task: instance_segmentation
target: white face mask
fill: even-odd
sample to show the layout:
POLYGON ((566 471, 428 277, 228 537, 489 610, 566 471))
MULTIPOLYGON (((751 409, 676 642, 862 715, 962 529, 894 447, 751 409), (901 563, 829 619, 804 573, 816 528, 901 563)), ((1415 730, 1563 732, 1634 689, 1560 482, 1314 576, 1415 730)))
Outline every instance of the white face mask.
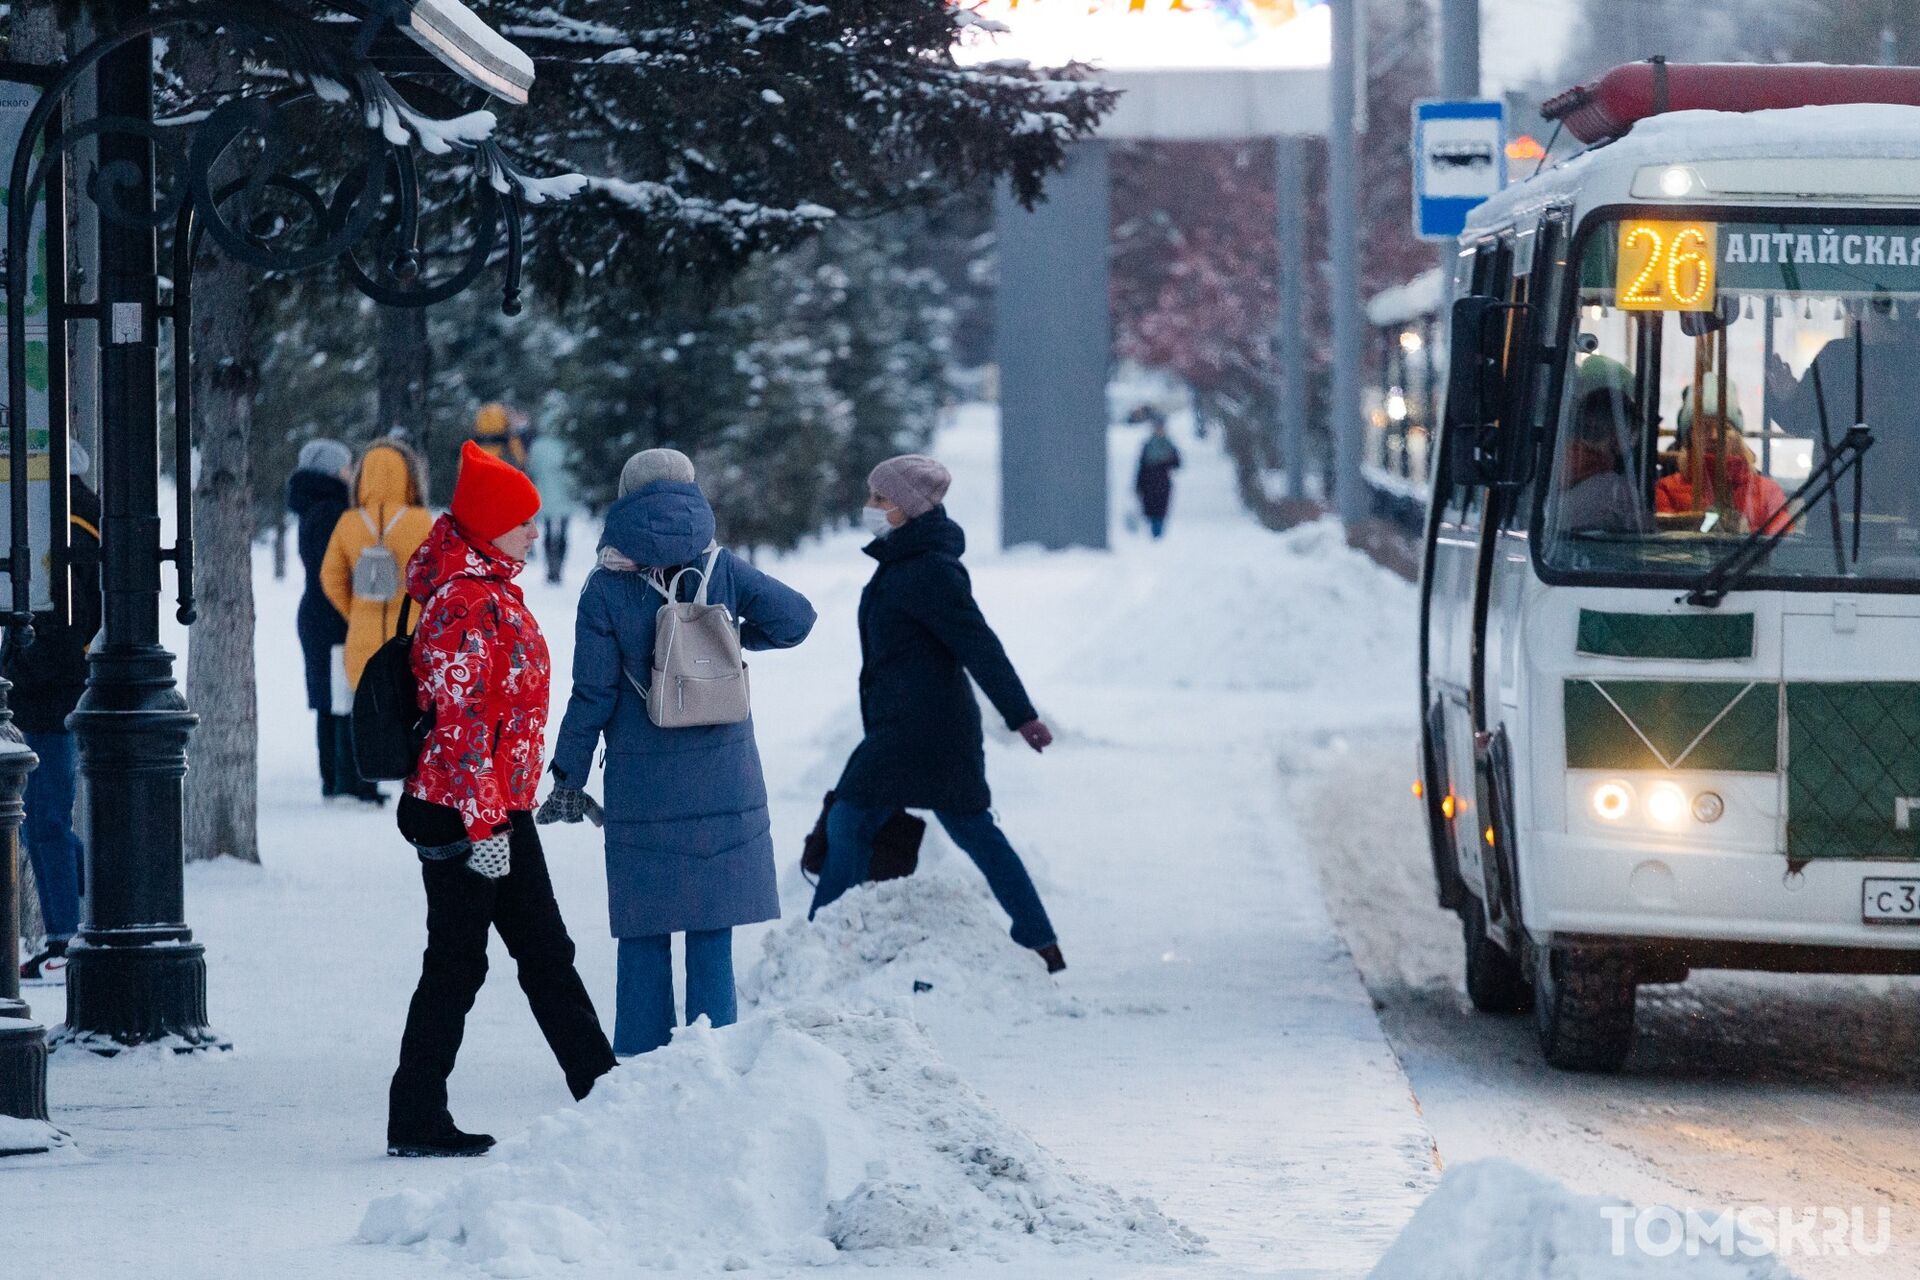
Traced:
POLYGON ((884 538, 894 531, 889 512, 881 508, 869 506, 862 508, 861 517, 863 526, 874 538, 884 538))

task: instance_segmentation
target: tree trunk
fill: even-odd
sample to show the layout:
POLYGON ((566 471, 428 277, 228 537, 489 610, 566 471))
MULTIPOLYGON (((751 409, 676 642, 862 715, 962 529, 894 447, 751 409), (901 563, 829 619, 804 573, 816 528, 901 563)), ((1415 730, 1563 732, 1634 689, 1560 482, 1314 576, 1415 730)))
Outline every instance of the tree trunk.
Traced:
POLYGON ((8 56, 14 61, 45 66, 58 61, 64 56, 65 42, 59 23, 57 0, 19 0, 11 9, 11 32, 8 56))
MULTIPOLYGON (((194 432, 200 460, 194 486, 195 588, 199 614, 189 645, 187 697, 200 719, 192 740, 185 790, 186 857, 191 861, 227 856, 257 863, 258 714, 254 660, 255 619, 251 554, 254 529, 254 499, 250 455, 253 397, 257 374, 254 306, 249 269, 219 252, 209 236, 195 256, 190 344, 194 432)), ((182 56, 189 82, 230 86, 238 81, 242 64, 234 51, 199 42, 182 56)), ((245 215, 229 206, 228 215, 238 220, 245 215)), ((227 179, 216 174, 215 190, 227 179)))
POLYGON ((425 455, 429 448, 427 398, 431 367, 426 308, 381 307, 378 364, 378 421, 381 432, 399 430, 425 455))

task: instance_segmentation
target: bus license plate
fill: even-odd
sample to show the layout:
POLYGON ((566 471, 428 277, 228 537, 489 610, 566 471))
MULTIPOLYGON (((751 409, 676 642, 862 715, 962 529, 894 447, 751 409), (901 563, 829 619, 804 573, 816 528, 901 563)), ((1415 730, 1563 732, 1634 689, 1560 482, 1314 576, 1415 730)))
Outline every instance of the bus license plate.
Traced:
POLYGON ((1871 924, 1920 925, 1920 879, 1866 878, 1863 883, 1863 922, 1871 924))

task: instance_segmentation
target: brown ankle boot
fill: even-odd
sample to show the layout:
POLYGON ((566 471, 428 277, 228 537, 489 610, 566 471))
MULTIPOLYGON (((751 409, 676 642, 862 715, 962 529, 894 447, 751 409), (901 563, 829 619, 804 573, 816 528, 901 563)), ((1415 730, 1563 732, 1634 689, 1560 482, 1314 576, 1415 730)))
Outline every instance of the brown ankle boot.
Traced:
POLYGON ((1067 966, 1059 946, 1057 943, 1035 949, 1037 953, 1044 961, 1049 975, 1056 974, 1065 970, 1067 966))

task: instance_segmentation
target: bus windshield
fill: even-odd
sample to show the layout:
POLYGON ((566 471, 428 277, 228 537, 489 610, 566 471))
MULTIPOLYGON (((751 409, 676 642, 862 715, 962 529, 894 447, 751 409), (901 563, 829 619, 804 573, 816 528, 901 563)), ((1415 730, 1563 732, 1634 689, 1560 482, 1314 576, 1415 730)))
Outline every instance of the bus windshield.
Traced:
POLYGON ((1547 567, 1571 575, 1628 576, 1684 585, 1697 580, 1754 533, 1783 534, 1755 565, 1745 585, 1807 586, 1819 578, 1920 586, 1920 224, 1823 224, 1622 218, 1593 227, 1579 249, 1576 305, 1554 451, 1544 493, 1542 557, 1547 567), (1873 443, 1850 474, 1804 510, 1789 510, 1789 501, 1859 422, 1870 428, 1873 443))

